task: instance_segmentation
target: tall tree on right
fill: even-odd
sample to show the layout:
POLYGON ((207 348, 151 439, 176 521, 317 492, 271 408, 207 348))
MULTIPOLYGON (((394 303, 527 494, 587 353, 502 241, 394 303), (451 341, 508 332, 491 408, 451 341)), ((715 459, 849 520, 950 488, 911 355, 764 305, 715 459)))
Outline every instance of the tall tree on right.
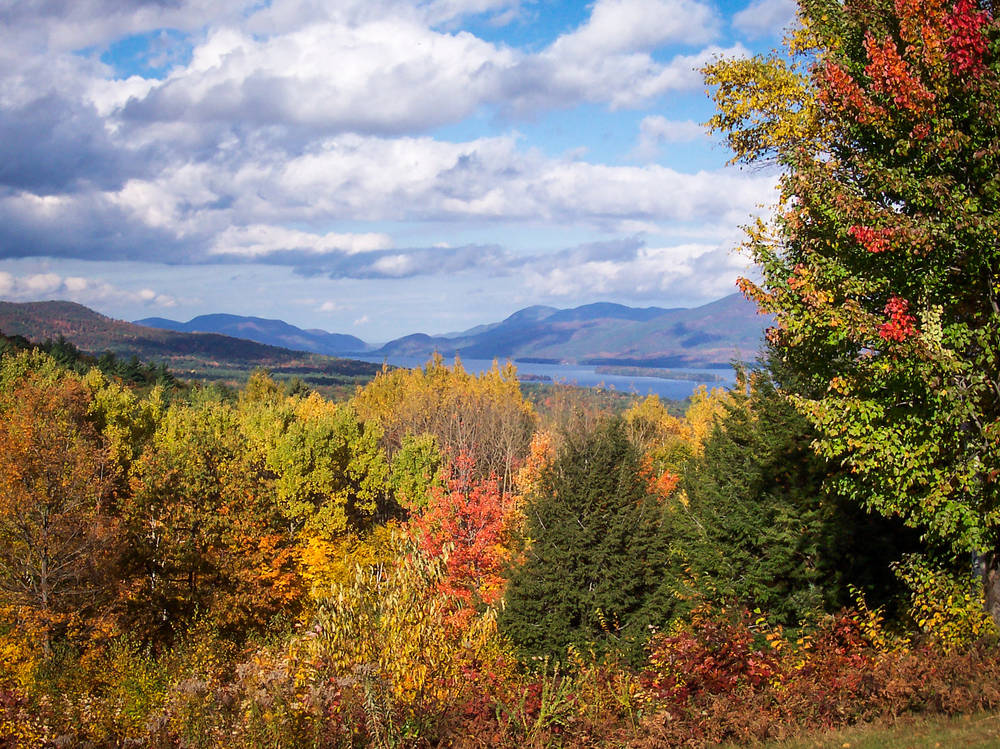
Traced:
POLYGON ((768 339, 796 408, 816 427, 818 453, 845 468, 837 474, 836 489, 869 507, 902 520, 963 553, 972 552, 982 557, 987 606, 1000 622, 1000 56, 1000 29, 991 4, 962 0, 800 0, 801 30, 792 35, 789 55, 717 63, 706 69, 719 109, 711 124, 726 133, 739 161, 776 160, 782 167, 779 207, 772 222, 751 226, 747 243, 760 268, 760 281, 743 280, 743 291, 777 319, 768 339))

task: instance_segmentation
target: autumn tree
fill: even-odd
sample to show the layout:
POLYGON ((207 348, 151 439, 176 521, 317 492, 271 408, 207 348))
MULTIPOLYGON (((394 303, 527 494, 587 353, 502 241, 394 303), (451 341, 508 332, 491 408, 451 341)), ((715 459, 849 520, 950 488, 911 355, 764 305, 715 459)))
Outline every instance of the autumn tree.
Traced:
POLYGON ((357 392, 352 404, 363 421, 381 427, 383 434, 382 442, 391 460, 402 447, 406 436, 433 435, 439 449, 453 458, 462 453, 471 457, 482 478, 496 474, 505 492, 511 489, 518 464, 527 452, 536 419, 532 406, 522 396, 513 364, 500 367, 496 361, 491 369, 478 375, 468 372, 457 358, 452 366, 447 366, 440 355, 435 355, 423 368, 383 370, 373 381, 357 392))
POLYGON ((291 417, 276 436, 267 453, 266 466, 273 473, 276 498, 280 511, 296 535, 300 531, 330 539, 370 520, 384 507, 390 467, 378 445, 381 430, 376 424, 363 424, 349 405, 333 403, 314 393, 305 398, 290 398, 291 417))
POLYGON ((439 587, 440 592, 453 599, 461 614, 458 619, 468 620, 479 608, 498 605, 502 596, 512 555, 510 546, 510 525, 516 508, 513 496, 500 491, 497 478, 477 479, 470 457, 461 454, 449 467, 450 477, 445 487, 432 487, 426 510, 410 521, 411 531, 419 548, 432 559, 444 558, 444 576, 439 587))
POLYGON ((131 575, 125 603, 133 618, 147 634, 168 637, 197 613, 209 619, 227 635, 238 637, 266 625, 271 617, 281 611, 293 612, 301 591, 295 571, 293 540, 274 494, 271 481, 256 456, 236 407, 205 394, 192 403, 176 402, 163 414, 149 443, 133 464, 130 495, 122 506, 131 555, 131 575))
POLYGON ((95 615, 95 608, 112 597, 114 589, 113 566, 117 544, 112 504, 116 473, 107 447, 91 421, 88 390, 76 375, 55 372, 44 354, 30 353, 4 360, 0 377, 0 596, 4 606, 14 609, 23 625, 39 627, 46 645, 70 624, 81 624, 95 615))
POLYGON ((1000 622, 1000 249, 1000 60, 995 52, 1000 32, 992 5, 965 0, 870 0, 846 2, 803 0, 800 4, 801 31, 794 35, 790 58, 758 58, 754 65, 723 62, 708 69, 720 110, 711 123, 726 134, 738 158, 752 163, 771 156, 783 167, 780 203, 774 221, 751 226, 747 245, 760 266, 761 282, 744 281, 744 291, 777 319, 768 341, 788 375, 785 384, 796 406, 816 428, 818 453, 846 470, 837 474, 835 489, 877 511, 898 517, 961 552, 982 555, 988 608, 1000 622), (754 142, 755 127, 768 137, 754 142))

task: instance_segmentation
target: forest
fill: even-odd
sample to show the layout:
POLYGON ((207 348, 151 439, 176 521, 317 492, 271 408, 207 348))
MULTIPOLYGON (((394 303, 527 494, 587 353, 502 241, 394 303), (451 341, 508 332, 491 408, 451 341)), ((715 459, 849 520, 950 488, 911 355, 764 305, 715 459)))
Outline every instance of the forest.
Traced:
POLYGON ((628 400, 558 385, 521 386, 510 363, 477 375, 436 355, 420 369, 387 369, 339 401, 260 369, 239 390, 184 382, 150 364, 87 358, 62 341, 39 346, 9 338, 0 348, 0 745, 15 747, 691 746, 776 740, 856 724, 1000 710, 1000 271, 999 28, 992 5, 963 0, 806 0, 784 52, 711 63, 704 72, 718 110, 711 123, 742 164, 781 168, 775 215, 747 228, 746 247, 759 269, 740 289, 774 320, 761 361, 741 367, 734 388, 698 391, 683 405, 648 397, 628 400))
POLYGON ((333 403, 295 381, 279 383, 260 370, 241 391, 178 382, 130 385, 93 367, 82 374, 42 350, 10 350, 0 360, 0 548, 2 736, 7 745, 221 746, 238 736, 246 746, 542 745, 744 739, 913 710, 958 710, 991 703, 1000 666, 985 638, 994 632, 977 579, 901 524, 866 512, 824 490, 825 467, 808 446, 813 434, 763 369, 746 373, 734 390, 697 391, 681 417, 651 395, 627 407, 567 386, 549 386, 534 405, 523 396, 511 365, 475 376, 437 357, 418 370, 385 370, 347 402, 333 403))

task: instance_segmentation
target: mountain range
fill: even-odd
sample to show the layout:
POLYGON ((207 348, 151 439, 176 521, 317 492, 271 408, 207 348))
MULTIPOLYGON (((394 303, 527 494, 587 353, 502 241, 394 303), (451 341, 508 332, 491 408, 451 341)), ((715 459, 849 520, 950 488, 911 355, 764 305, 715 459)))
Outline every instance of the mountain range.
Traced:
POLYGON ((527 307, 498 322, 480 325, 465 331, 434 336, 422 333, 404 336, 377 347, 352 336, 298 328, 283 321, 223 314, 203 315, 185 323, 157 317, 138 320, 136 324, 163 330, 224 334, 291 349, 346 356, 427 358, 435 352, 447 356, 460 355, 467 358, 507 358, 538 362, 656 366, 726 366, 734 359, 751 359, 756 355, 769 318, 758 315, 753 304, 735 294, 696 308, 636 308, 604 302, 567 309, 544 306, 527 307))
POLYGON ((371 347, 359 338, 351 335, 332 333, 315 329, 302 329, 279 320, 224 314, 209 314, 196 317, 185 323, 158 317, 153 317, 137 320, 134 324, 165 330, 184 332, 214 333, 294 350, 306 351, 333 356, 368 351, 371 347))
POLYGON ((9 335, 19 335, 33 341, 64 338, 86 352, 98 355, 108 350, 119 356, 134 356, 146 361, 164 362, 174 371, 184 376, 240 379, 255 367, 266 367, 277 373, 298 374, 308 381, 320 385, 345 385, 357 378, 370 378, 379 370, 378 366, 365 362, 322 355, 209 332, 194 333, 160 329, 109 318, 82 305, 65 300, 27 303, 0 302, 0 332, 9 335))

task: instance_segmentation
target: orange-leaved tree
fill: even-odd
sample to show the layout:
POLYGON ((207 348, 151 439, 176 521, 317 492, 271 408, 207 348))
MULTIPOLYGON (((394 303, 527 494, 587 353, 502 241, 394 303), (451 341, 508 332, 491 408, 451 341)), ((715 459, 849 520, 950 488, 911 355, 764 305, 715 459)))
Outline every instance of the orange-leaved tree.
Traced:
POLYGON ((506 581, 505 572, 510 560, 509 529, 515 506, 512 495, 501 491, 496 477, 481 479, 476 477, 472 458, 461 454, 452 462, 447 488, 433 487, 426 510, 411 521, 411 530, 420 549, 432 558, 445 557, 445 573, 440 584, 440 591, 455 601, 457 610, 456 621, 467 621, 480 606, 496 606, 501 599, 506 581))
POLYGON ((22 368, 14 361, 0 375, 0 597, 5 608, 16 617, 20 625, 32 628, 48 650, 53 637, 65 633, 70 626, 89 623, 101 601, 110 597, 114 586, 113 570, 116 526, 111 514, 112 490, 116 477, 107 448, 90 420, 88 391, 78 377, 46 367, 42 354, 23 354, 22 359, 35 359, 35 365, 22 368))

